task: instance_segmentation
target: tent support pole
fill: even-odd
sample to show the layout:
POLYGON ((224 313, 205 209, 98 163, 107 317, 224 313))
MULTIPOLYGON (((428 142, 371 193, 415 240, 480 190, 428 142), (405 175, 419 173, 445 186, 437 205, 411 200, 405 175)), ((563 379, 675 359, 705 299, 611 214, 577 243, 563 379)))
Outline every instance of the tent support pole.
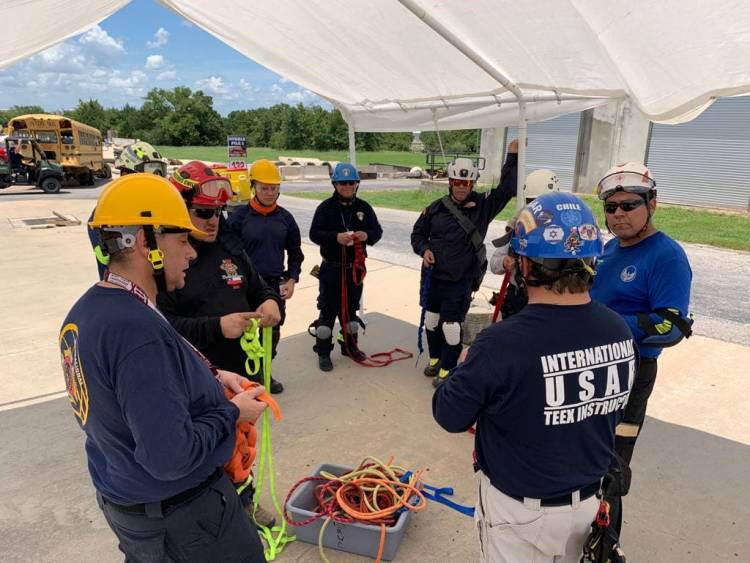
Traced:
POLYGON ((520 100, 523 98, 523 93, 520 88, 503 74, 483 57, 469 46, 449 29, 436 19, 414 0, 397 0, 401 4, 429 27, 463 54, 508 90, 513 93, 516 98, 520 100))
POLYGON ((518 168, 516 208, 521 209, 525 204, 524 193, 524 189, 526 174, 526 151, 527 131, 526 104, 521 98, 518 103, 519 112, 518 133, 518 168))
POLYGON ((352 165, 357 166, 356 159, 355 131, 353 126, 349 123, 348 128, 349 155, 349 160, 352 165))

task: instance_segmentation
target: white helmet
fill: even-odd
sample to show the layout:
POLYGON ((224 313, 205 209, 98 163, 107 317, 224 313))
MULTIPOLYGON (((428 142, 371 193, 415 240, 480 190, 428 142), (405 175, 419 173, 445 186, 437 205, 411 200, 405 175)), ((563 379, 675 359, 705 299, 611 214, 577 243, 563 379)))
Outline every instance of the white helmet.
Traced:
POLYGON ((559 180, 557 176, 553 171, 546 169, 541 169, 530 173, 526 178, 524 189, 524 197, 527 199, 535 199, 540 196, 551 191, 559 191, 558 184, 559 180))
POLYGON ((643 164, 636 162, 627 162, 627 163, 616 165, 608 170, 597 186, 597 194, 600 200, 605 200, 618 191, 622 191, 641 195, 648 194, 655 190, 656 184, 649 169, 643 164))
POLYGON ((452 162, 450 163, 447 169, 448 178, 450 179, 467 180, 476 181, 479 177, 478 169, 471 158, 457 158, 452 162))

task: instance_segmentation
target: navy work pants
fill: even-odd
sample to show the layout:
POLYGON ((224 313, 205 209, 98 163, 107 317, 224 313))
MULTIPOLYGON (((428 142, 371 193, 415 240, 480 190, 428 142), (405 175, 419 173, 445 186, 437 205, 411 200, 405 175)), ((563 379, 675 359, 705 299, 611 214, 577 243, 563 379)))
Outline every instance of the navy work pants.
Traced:
MULTIPOLYGON (((440 359, 441 369, 450 370, 456 366, 461 350, 461 343, 455 344, 446 343, 443 325, 447 323, 460 323, 464 321, 471 302, 471 280, 463 279, 452 281, 433 278, 430 282, 426 303, 426 310, 439 315, 439 324, 433 330, 426 330, 430 358, 440 359)), ((424 283, 425 270, 423 268, 422 273, 424 283)))
POLYGON ((110 527, 118 538, 120 550, 124 553, 126 563, 208 562, 245 563, 262 563, 266 561, 258 534, 243 508, 235 489, 227 475, 222 472, 221 477, 195 496, 181 504, 161 510, 160 503, 147 504, 146 513, 129 512, 97 495, 98 502, 110 527))
MULTIPOLYGON (((342 295, 342 264, 324 260, 321 265, 319 276, 319 292, 317 304, 319 311, 319 315, 316 326, 329 328, 331 336, 316 339, 315 351, 319 354, 329 354, 333 347, 332 338, 333 329, 337 316, 343 331, 345 322, 341 311, 342 295)), ((363 285, 354 284, 351 265, 347 266, 345 273, 346 285, 347 289, 348 319, 349 323, 358 321, 357 313, 361 299, 363 289, 363 285)))

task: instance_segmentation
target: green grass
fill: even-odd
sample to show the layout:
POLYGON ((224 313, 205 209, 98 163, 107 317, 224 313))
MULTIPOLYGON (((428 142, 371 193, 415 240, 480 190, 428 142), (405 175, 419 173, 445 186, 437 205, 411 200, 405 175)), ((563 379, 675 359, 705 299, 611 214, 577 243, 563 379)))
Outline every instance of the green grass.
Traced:
MULTIPOLYGON (((654 219, 656 226, 671 237, 682 242, 696 243, 737 250, 750 251, 750 218, 747 214, 737 213, 721 213, 676 206, 663 205, 658 207, 654 219)), ((420 211, 441 196, 439 191, 407 190, 391 190, 387 191, 363 191, 358 195, 375 207, 381 207, 415 211, 420 211)), ((601 204, 595 196, 581 196, 595 212, 600 225, 604 225, 604 216, 601 204)), ((330 192, 296 192, 288 195, 311 199, 322 200, 330 196, 330 192)), ((498 220, 507 220, 513 215, 515 207, 512 203, 497 216, 498 220)))
MULTIPOLYGON (((226 162, 228 158, 227 148, 223 146, 213 147, 189 146, 182 147, 164 146, 156 146, 157 150, 165 157, 184 160, 202 160, 218 162, 226 162)), ((318 158, 322 160, 348 161, 348 151, 326 151, 273 149, 260 147, 249 147, 247 160, 251 161, 261 158, 276 160, 280 155, 318 158)), ((425 169, 426 163, 426 155, 419 153, 414 153, 391 151, 368 152, 358 151, 357 156, 358 165, 374 163, 407 166, 419 166, 425 169)))

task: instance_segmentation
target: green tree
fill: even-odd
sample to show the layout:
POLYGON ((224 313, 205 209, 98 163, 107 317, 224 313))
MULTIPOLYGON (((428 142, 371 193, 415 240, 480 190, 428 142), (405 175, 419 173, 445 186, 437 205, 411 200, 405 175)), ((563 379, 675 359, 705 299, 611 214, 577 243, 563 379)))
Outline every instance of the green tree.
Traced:
POLYGON ((32 114, 40 114, 45 113, 44 109, 40 106, 36 105, 30 105, 26 106, 22 105, 15 105, 5 110, 0 110, 0 123, 3 127, 7 126, 8 122, 12 119, 18 116, 32 114))
POLYGON ((78 104, 73 110, 68 113, 71 118, 75 120, 99 129, 102 135, 106 135, 106 131, 110 126, 108 119, 107 112, 103 106, 96 100, 91 99, 84 101, 79 99, 78 104))

